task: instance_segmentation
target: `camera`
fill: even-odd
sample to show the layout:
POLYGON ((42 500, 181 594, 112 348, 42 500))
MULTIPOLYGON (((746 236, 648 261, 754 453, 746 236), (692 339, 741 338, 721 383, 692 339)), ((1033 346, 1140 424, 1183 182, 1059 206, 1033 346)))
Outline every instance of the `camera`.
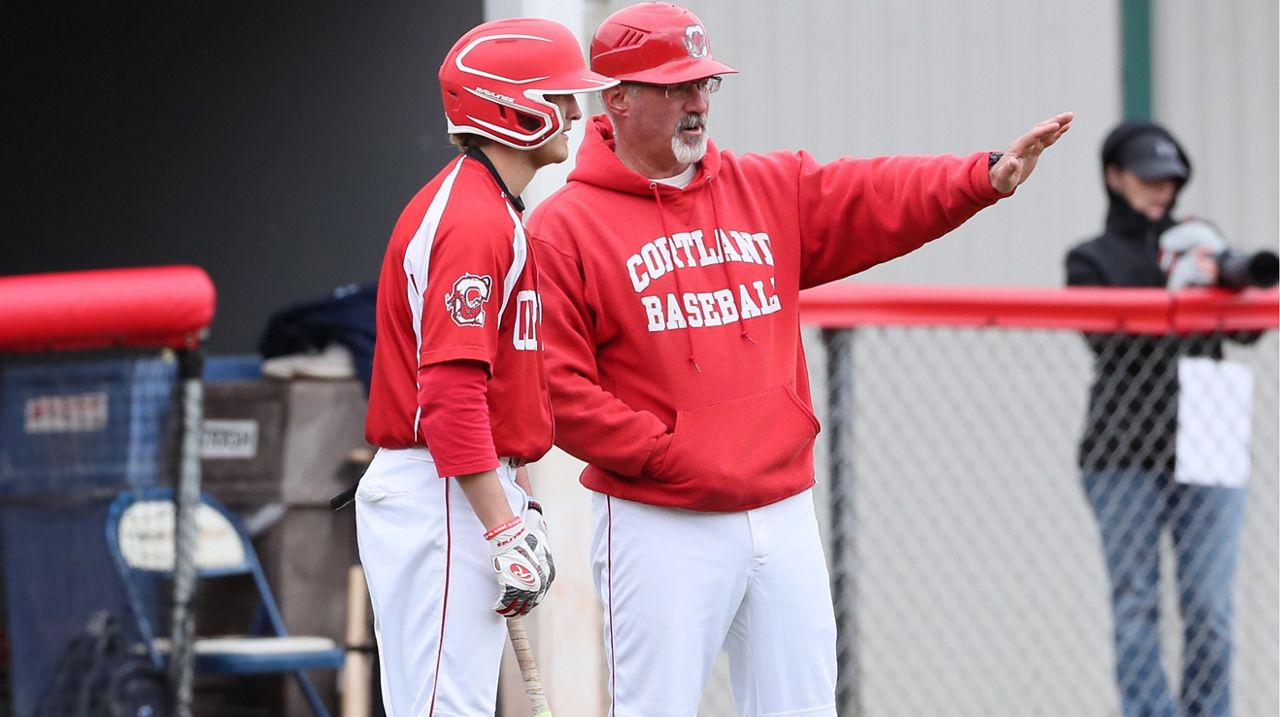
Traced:
POLYGON ((1272 287, 1280 283, 1280 257, 1275 252, 1264 250, 1250 253, 1231 248, 1214 225, 1206 221, 1193 219, 1182 222, 1163 232, 1159 238, 1160 264, 1168 276, 1167 287, 1172 290, 1195 286, 1210 286, 1215 284, 1200 265, 1198 255, 1207 254, 1217 267, 1216 286, 1239 290, 1248 287, 1272 287))

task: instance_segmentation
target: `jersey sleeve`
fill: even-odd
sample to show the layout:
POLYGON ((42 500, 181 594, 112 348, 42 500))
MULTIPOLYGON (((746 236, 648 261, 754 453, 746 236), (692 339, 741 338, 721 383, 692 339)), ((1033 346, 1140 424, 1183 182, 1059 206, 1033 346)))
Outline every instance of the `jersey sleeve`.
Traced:
POLYGON ((487 377, 485 367, 471 361, 452 361, 425 366, 418 373, 418 402, 421 408, 420 430, 436 463, 438 475, 445 477, 473 474, 497 468, 499 464, 494 445, 486 396, 487 377))
MULTIPOLYGON (((448 361, 471 360, 483 363, 491 375, 498 342, 499 322, 504 309, 506 280, 513 267, 513 224, 479 219, 458 224, 440 234, 431 248, 421 300, 419 368, 448 361)), ((422 278, 411 275, 409 291, 418 290, 422 278)))

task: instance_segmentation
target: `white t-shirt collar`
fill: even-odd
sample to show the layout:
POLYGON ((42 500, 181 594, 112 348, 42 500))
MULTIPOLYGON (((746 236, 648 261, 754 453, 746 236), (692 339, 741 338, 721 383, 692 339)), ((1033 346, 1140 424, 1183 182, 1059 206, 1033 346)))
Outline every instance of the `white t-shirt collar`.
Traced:
POLYGON ((666 178, 651 178, 651 180, 657 183, 682 189, 688 186, 696 174, 698 164, 690 164, 684 171, 677 175, 666 178))

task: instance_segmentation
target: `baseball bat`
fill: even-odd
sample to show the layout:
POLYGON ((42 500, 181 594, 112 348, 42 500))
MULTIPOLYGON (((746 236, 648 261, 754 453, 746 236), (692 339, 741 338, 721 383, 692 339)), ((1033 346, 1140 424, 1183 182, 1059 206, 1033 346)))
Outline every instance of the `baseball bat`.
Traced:
POLYGON ((537 666, 522 619, 517 616, 507 619, 508 633, 531 705, 533 717, 552 717, 548 701, 544 693, 537 666))
POLYGON ((361 565, 354 565, 349 569, 347 598, 346 655, 342 675, 342 717, 368 717, 371 713, 371 661, 369 653, 368 606, 368 591, 361 565))

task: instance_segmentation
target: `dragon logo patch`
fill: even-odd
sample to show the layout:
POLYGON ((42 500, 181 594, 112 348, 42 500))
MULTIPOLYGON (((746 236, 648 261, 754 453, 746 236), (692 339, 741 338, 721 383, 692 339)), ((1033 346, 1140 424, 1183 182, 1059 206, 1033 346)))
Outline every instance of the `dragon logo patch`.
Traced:
POLYGON ((454 282, 450 292, 444 296, 445 306, 454 322, 460 326, 483 326, 486 316, 484 305, 489 298, 492 285, 492 278, 488 276, 479 276, 469 273, 465 273, 454 282))

